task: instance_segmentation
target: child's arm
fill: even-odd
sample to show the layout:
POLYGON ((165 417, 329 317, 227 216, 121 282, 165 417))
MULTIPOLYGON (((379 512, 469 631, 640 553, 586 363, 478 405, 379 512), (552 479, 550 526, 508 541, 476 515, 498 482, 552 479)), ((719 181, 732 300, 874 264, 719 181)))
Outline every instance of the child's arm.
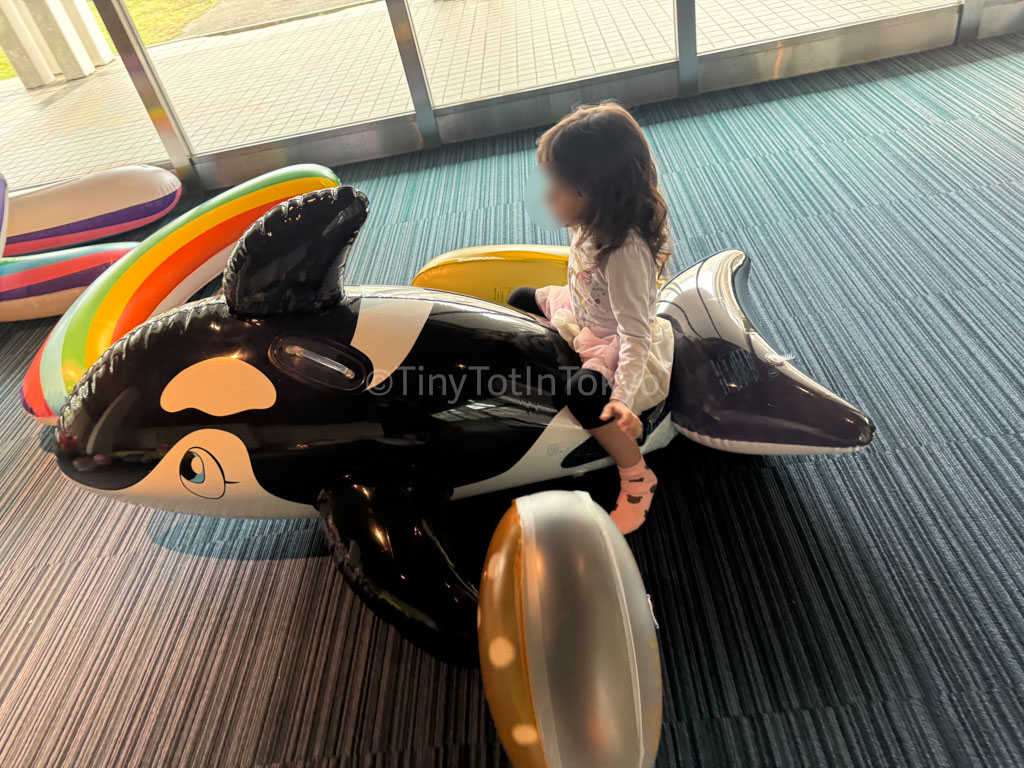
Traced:
POLYGON ((628 242, 622 248, 609 255, 605 266, 608 285, 608 297, 611 309, 616 321, 619 340, 619 356, 614 378, 611 399, 620 401, 631 409, 634 397, 643 382, 651 343, 650 293, 656 282, 656 267, 649 253, 638 244, 628 242))

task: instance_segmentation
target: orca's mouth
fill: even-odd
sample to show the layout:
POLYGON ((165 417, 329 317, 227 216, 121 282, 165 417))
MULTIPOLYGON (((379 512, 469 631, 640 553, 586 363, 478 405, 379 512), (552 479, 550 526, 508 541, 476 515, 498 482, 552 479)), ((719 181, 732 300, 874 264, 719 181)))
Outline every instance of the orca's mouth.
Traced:
POLYGON ((101 491, 113 491, 122 490, 136 484, 147 476, 156 464, 156 460, 145 460, 139 457, 76 454, 59 448, 55 454, 60 468, 66 475, 79 484, 101 491))

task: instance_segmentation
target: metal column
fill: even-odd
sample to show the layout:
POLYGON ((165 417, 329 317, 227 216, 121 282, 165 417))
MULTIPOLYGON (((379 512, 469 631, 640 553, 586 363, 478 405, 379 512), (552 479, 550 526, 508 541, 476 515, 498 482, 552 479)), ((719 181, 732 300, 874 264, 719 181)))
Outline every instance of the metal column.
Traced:
POLYGON ((165 148, 174 169, 188 192, 200 191, 201 185, 192 163, 193 149, 157 74, 143 42, 122 0, 95 0, 96 7, 165 148))
POLYGON ((441 142, 437 121, 434 112, 420 52, 417 44, 409 10, 406 0, 385 0, 414 107, 417 123, 422 134, 425 147, 439 146, 441 142))
POLYGON ((678 59, 679 87, 679 96, 684 97, 697 94, 699 90, 698 83, 698 67, 696 37, 695 0, 676 0, 675 6, 676 22, 676 36, 678 59))
POLYGON ((977 41, 982 17, 987 0, 964 0, 961 9, 956 38, 957 45, 977 41))

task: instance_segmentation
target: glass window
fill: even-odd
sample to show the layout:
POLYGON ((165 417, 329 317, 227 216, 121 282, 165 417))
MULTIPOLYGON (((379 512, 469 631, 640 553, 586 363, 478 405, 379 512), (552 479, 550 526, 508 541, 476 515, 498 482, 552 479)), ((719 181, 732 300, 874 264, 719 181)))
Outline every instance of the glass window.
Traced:
POLYGON ((916 12, 929 8, 956 4, 959 0, 696 0, 696 21, 698 54, 759 43, 916 12))
MULTIPOLYGON (((40 55, 39 67, 46 70, 50 83, 28 89, 18 76, 9 57, 0 50, 0 168, 12 190, 80 176, 92 171, 129 164, 166 162, 168 157, 125 68, 108 47, 103 55, 110 63, 100 63, 91 74, 69 80, 53 73, 61 69, 54 57, 40 55)), ((26 8, 25 4, 5 4, 4 12, 16 6, 26 8)), ((11 56, 17 60, 24 49, 19 45, 19 51, 11 56)), ((107 44, 100 36, 98 49, 107 44)), ((100 22, 99 33, 106 33, 100 22)), ((14 39, 5 37, 9 45, 14 39)))
POLYGON ((674 0, 407 0, 434 106, 445 106, 674 60, 676 56, 674 0))
POLYGON ((242 0, 222 0, 218 3, 129 0, 128 6, 167 93, 196 152, 206 152, 412 112, 412 102, 384 0, 355 3, 321 0, 268 4, 242 0), (147 30, 147 13, 172 12, 190 4, 203 11, 184 25, 174 39, 157 43, 147 30))

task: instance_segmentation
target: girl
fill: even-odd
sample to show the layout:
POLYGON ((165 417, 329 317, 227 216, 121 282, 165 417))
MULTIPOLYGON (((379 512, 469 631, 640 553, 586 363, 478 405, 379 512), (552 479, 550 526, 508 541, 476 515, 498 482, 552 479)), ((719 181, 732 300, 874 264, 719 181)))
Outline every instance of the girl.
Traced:
MULTIPOLYGON (((553 318, 560 309, 569 309, 580 329, 573 342, 583 367, 569 379, 559 399, 612 457, 620 469, 621 489, 611 517, 623 533, 630 533, 642 525, 657 486, 657 478, 646 465, 637 444, 643 428, 633 409, 635 398, 644 386, 651 353, 658 276, 670 253, 666 204, 658 188, 657 174, 647 142, 638 124, 623 107, 609 102, 577 108, 539 138, 538 159, 548 181, 545 201, 558 223, 569 228, 571 243, 567 286, 536 289, 521 287, 512 292, 507 303, 521 310, 553 318)), ((659 369, 667 372, 670 362, 659 369)))

